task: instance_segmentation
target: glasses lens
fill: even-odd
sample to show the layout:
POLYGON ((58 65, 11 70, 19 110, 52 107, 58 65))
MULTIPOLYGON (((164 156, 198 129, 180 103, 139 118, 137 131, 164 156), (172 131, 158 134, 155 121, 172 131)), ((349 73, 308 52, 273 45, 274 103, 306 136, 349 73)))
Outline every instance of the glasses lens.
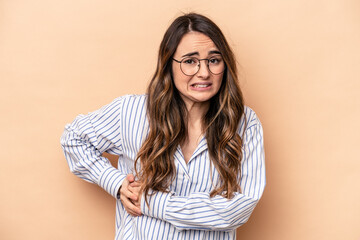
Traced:
POLYGON ((181 66, 180 64, 181 70, 182 70, 184 74, 189 75, 193 75, 197 73, 199 66, 199 60, 196 58, 188 57, 190 58, 184 58, 181 62, 181 66))
POLYGON ((207 60, 207 64, 209 71, 213 74, 221 74, 225 69, 225 64, 221 55, 215 55, 208 59, 204 59, 200 60, 197 58, 193 57, 189 57, 185 58, 182 60, 180 65, 181 69, 185 75, 189 75, 190 76, 194 75, 198 72, 200 67, 200 63, 198 62, 202 61, 207 60))
POLYGON ((208 66, 211 73, 215 74, 219 74, 223 72, 225 69, 225 65, 221 55, 217 55, 212 57, 211 57, 208 62, 208 66))

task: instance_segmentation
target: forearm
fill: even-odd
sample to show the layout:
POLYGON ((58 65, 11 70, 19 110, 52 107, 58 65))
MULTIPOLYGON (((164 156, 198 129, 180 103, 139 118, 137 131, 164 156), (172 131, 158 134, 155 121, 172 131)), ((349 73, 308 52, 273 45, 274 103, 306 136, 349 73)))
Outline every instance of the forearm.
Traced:
POLYGON ((85 143, 77 137, 75 133, 66 129, 63 134, 61 138, 61 144, 68 164, 71 172, 86 181, 97 184, 110 194, 115 197, 117 196, 117 192, 123 181, 126 176, 126 173, 122 173, 120 170, 113 167, 108 159, 104 157, 102 157, 100 152, 94 148, 95 149, 89 150, 92 148, 89 144, 85 143))
POLYGON ((175 196, 170 193, 163 193, 159 192, 149 197, 149 208, 143 200, 141 205, 143 214, 153 217, 161 219, 170 223, 178 229, 216 230, 229 231, 235 229, 245 223, 249 218, 259 199, 250 198, 242 194, 236 194, 231 200, 220 196, 210 197, 208 193, 193 193, 186 197, 175 196))

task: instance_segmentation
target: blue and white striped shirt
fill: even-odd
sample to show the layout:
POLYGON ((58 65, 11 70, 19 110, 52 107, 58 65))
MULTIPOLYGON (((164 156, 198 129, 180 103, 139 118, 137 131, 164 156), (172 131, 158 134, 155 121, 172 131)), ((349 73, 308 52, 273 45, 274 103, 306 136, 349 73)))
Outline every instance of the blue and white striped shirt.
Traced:
MULTIPOLYGON (((133 217, 126 212, 119 198, 116 203, 116 234, 115 239, 207 239, 236 239, 236 229, 247 221, 261 196, 265 186, 265 170, 262 126, 255 113, 250 108, 245 107, 245 115, 247 123, 244 130, 244 115, 239 125, 239 132, 240 136, 245 131, 243 142, 243 158, 241 166, 241 176, 238 176, 242 192, 236 194, 231 200, 217 195, 211 199, 209 194, 219 182, 219 175, 213 164, 210 163, 206 140, 204 136, 187 164, 185 160, 179 146, 174 157, 176 169, 176 177, 169 187, 169 193, 157 192, 149 198, 149 208, 142 197, 141 210, 143 215, 139 217, 133 217)), ((84 115, 80 115, 70 124, 66 125, 65 130, 61 138, 61 143, 71 171, 82 179, 97 184, 116 198, 118 190, 127 174, 134 173, 134 160, 149 130, 146 112, 146 95, 127 95, 116 99, 111 103, 94 112, 84 115), (119 155, 118 169, 113 167, 107 158, 102 157, 103 152, 119 155)))

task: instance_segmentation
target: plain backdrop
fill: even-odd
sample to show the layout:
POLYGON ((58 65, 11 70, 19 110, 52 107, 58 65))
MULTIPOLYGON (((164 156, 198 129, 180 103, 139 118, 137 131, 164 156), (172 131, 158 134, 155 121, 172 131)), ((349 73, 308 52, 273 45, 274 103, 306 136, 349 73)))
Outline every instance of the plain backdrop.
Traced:
MULTIPOLYGON (((0 0, 0 162, 0 240, 29 239, 43 240, 54 239, 113 239, 115 227, 115 200, 98 186, 87 183, 70 173, 59 143, 65 124, 70 122, 79 114, 96 110, 121 95, 143 93, 155 69, 158 46, 166 29, 173 20, 184 12, 196 11, 213 19, 224 32, 237 57, 241 84, 247 104, 255 110, 262 122, 264 129, 266 155, 267 185, 264 194, 248 223, 238 229, 238 239, 265 240, 360 239, 360 156, 359 152, 360 112, 360 2, 356 0, 305 0, 215 1, 211 0, 187 1, 160 0, 156 1, 84 0, 0 0)), ((116 159, 111 157, 115 165, 116 159)))

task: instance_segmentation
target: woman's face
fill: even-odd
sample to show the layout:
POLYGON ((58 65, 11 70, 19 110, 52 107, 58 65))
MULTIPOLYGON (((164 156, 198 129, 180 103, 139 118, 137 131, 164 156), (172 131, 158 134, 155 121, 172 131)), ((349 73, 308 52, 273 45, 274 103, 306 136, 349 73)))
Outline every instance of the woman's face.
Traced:
MULTIPOLYGON (((200 62, 200 68, 196 74, 192 76, 185 75, 181 68, 180 63, 173 61, 172 66, 174 83, 182 98, 188 108, 196 104, 207 104, 210 99, 219 91, 223 77, 223 73, 217 74, 216 75, 209 71, 206 60, 200 62)), ((189 57, 194 57, 198 59, 209 59, 214 57, 209 64, 216 65, 220 56, 220 61, 223 61, 217 48, 211 39, 207 36, 198 32, 189 32, 183 36, 177 48, 173 58, 179 61, 189 57)), ((187 60, 188 65, 193 62, 187 60)))

